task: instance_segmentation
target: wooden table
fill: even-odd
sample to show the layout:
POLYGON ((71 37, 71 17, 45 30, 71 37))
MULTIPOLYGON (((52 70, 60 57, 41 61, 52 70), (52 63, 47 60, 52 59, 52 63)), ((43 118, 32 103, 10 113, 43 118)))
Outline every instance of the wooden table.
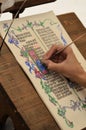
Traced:
POLYGON ((4 90, 2 85, 0 83, 0 124, 2 121, 4 125, 5 121, 5 120, 7 116, 10 116, 13 121, 14 127, 15 125, 16 130, 30 130, 28 126, 26 124, 21 116, 18 112, 13 104, 7 94, 4 90))
MULTIPOLYGON (((18 112, 22 117, 26 123, 28 127, 30 127, 31 130, 60 130, 60 129, 51 115, 35 90, 32 84, 29 79, 25 74, 21 68, 16 61, 14 57, 9 50, 5 44, 4 44, 0 58, 0 81, 2 84, 4 89, 8 95, 15 106, 18 112)), ((77 18, 75 14, 73 13, 68 14, 59 16, 58 17, 59 19, 65 28, 72 39, 73 40, 77 37, 81 35, 82 33, 86 32, 86 30, 79 20, 77 18)), ((86 37, 82 37, 79 41, 76 42, 77 46, 82 54, 85 58, 86 60, 86 37)))

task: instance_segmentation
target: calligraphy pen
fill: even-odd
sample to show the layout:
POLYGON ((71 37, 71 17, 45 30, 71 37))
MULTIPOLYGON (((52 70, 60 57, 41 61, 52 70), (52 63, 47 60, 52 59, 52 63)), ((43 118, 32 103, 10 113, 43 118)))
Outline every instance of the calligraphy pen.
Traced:
POLYGON ((60 55, 65 49, 75 42, 81 38, 85 35, 86 35, 86 33, 84 33, 78 37, 67 45, 62 48, 62 49, 56 51, 50 58, 50 60, 54 61, 55 58, 56 60, 56 56, 60 55))
POLYGON ((14 21, 14 20, 18 15, 20 11, 23 7, 27 0, 24 0, 24 1, 21 5, 14 17, 10 24, 10 25, 2 41, 0 48, 0 53, 2 48, 2 47, 6 38, 7 35, 14 21))

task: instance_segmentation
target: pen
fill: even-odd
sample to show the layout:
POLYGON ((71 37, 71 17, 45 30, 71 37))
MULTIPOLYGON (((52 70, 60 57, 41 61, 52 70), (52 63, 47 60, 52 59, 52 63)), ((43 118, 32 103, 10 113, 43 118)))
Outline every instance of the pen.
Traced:
POLYGON ((84 33, 78 37, 67 45, 65 46, 61 49, 56 51, 50 58, 53 62, 53 59, 56 59, 56 56, 60 55, 65 49, 75 42, 81 38, 85 35, 86 35, 86 33, 84 33))

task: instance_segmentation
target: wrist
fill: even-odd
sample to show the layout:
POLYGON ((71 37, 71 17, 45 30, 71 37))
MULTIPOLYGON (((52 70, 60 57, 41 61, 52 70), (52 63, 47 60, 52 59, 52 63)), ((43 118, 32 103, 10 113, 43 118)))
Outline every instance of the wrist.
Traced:
POLYGON ((84 70, 82 73, 78 74, 77 79, 77 83, 78 83, 83 86, 86 87, 86 72, 84 70))

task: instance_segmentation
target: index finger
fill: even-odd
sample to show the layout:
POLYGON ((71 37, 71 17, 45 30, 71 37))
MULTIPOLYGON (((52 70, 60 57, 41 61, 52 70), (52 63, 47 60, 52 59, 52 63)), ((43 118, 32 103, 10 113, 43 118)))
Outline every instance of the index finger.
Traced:
POLYGON ((44 56, 43 58, 45 59, 49 59, 55 52, 63 48, 64 46, 62 45, 58 45, 54 44, 47 52, 44 56))

